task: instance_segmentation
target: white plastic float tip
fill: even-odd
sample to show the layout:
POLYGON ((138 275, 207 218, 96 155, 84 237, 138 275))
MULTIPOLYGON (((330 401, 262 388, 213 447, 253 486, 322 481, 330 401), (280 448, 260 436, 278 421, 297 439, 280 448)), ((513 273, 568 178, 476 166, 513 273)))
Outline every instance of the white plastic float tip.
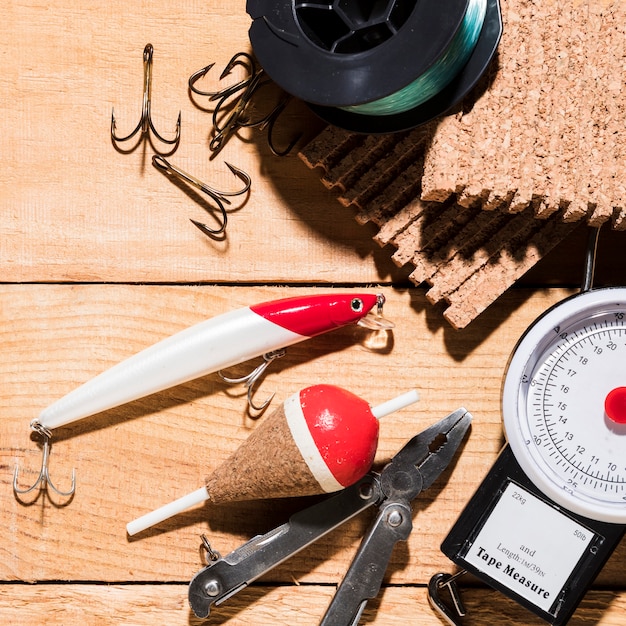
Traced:
POLYGON ((128 523, 127 528, 128 535, 132 536, 157 524, 192 507, 201 504, 210 498, 206 488, 202 487, 180 498, 128 523))
POLYGON ((381 404, 371 408, 372 414, 378 419, 379 419, 408 406, 418 401, 419 400, 419 396, 416 390, 412 390, 381 404))

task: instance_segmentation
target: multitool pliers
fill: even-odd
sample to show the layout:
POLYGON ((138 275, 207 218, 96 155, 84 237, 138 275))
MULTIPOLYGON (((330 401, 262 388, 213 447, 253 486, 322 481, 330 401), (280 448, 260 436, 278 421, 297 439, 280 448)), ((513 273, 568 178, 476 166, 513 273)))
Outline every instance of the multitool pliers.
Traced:
POLYGON ((370 472, 357 483, 333 496, 293 515, 288 522, 264 534, 255 537, 223 558, 218 558, 196 574, 190 583, 188 592, 191 607, 197 617, 206 619, 213 604, 218 605, 279 564, 369 507, 378 506, 378 512, 321 622, 321 626, 356 626, 369 599, 376 598, 395 544, 408 538, 412 528, 411 502, 424 490, 429 488, 450 463, 468 430, 472 417, 464 408, 460 408, 412 438, 391 460, 380 473, 370 472))

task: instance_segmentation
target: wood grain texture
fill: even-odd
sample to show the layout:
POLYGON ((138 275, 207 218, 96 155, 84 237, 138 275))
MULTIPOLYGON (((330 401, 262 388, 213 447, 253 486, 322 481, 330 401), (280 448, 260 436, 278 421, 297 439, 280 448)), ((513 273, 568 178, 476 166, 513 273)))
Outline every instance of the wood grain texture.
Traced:
MULTIPOLYGON (((174 332, 225 311, 274 298, 341 288, 381 290, 387 298, 385 314, 397 324, 391 338, 350 327, 296 346, 266 374, 260 393, 276 392, 275 405, 302 387, 320 382, 340 384, 376 404, 412 387, 420 391, 421 403, 383 419, 376 467, 382 466, 413 434, 463 404, 475 415, 472 431, 453 467, 415 503, 412 536, 394 552, 380 597, 368 605, 365 623, 440 625, 426 604, 425 585, 433 573, 453 568, 437 547, 496 456, 503 441, 499 407, 500 384, 509 353, 522 332, 541 312, 570 292, 563 289, 515 289, 464 330, 454 331, 421 289, 408 288, 407 276, 373 240, 374 230, 354 220, 297 157, 273 158, 259 132, 241 136, 212 161, 208 155, 210 114, 188 98, 186 82, 190 73, 212 61, 221 68, 235 52, 248 48, 244 0, 154 2, 9 0, 3 4, 0 25, 0 118, 4 163, 0 192, 0 624, 103 625, 198 625, 187 604, 187 582, 203 566, 199 535, 204 532, 222 555, 282 522, 316 498, 291 499, 198 507, 130 540, 125 531, 126 522, 200 485, 260 423, 245 411, 245 392, 211 375, 57 430, 52 443, 51 474, 61 488, 68 487, 72 468, 77 468, 77 493, 70 501, 38 492, 17 500, 12 491, 13 470, 19 463, 21 485, 35 479, 42 451, 27 427, 44 407, 111 365, 174 332), (126 155, 116 150, 109 137, 111 108, 115 107, 119 131, 127 133, 138 120, 141 99, 142 49, 147 42, 154 44, 153 115, 158 131, 170 137, 179 109, 182 113, 182 142, 170 161, 211 184, 226 188, 237 183, 222 163, 227 160, 251 173, 254 182, 249 200, 229 213, 228 236, 222 241, 209 241, 188 223, 188 218, 206 219, 203 207, 152 167, 150 160, 157 147, 144 142, 126 155)), ((317 624, 345 571, 372 516, 364 513, 222 605, 208 624, 317 624)), ((571 623, 613 626, 623 623, 626 549, 620 545, 571 623)), ((464 595, 470 611, 467 624, 536 624, 521 608, 492 591, 470 587, 464 595)), ((291 104, 278 130, 280 142, 301 124, 314 135, 320 128, 304 107, 291 104)), ((570 265, 568 249, 553 267, 570 265)))
MULTIPOLYGON (((286 517, 275 502, 202 507, 170 522, 140 540, 127 541, 124 524, 140 514, 202 485, 206 474, 229 455, 256 425, 246 414, 242 389, 230 389, 216 377, 207 377, 59 429, 53 441, 53 468, 59 484, 75 464, 79 488, 71 504, 56 507, 44 496, 25 507, 13 498, 10 473, 16 462, 25 465, 23 480, 33 479, 40 452, 28 436, 28 423, 43 407, 107 367, 176 330, 229 309, 282 296, 311 291, 303 288, 151 287, 81 285, 17 286, 2 287, 2 353, 12 357, 2 361, 2 474, 3 515, 7 515, 6 526, 13 529, 2 577, 21 580, 117 580, 188 579, 197 566, 198 533, 207 531, 223 554, 286 517), (44 557, 48 551, 65 544, 74 546, 77 558, 69 564, 44 557), (29 536, 41 536, 35 544, 24 539, 29 536)), ((448 333, 436 314, 427 311, 423 294, 417 291, 398 292, 385 287, 386 315, 398 325, 391 338, 370 336, 353 327, 295 345, 267 376, 263 391, 276 391, 276 402, 311 383, 328 382, 338 384, 377 404, 413 387, 421 393, 420 404, 382 421, 378 461, 382 462, 425 425, 464 405, 477 416, 472 438, 477 447, 462 456, 473 470, 454 472, 458 480, 475 482, 486 470, 500 446, 499 387, 507 352, 515 342, 515 323, 500 327, 496 317, 486 335, 448 333)), ((390 571, 397 580, 410 580, 421 566, 442 567, 443 561, 438 549, 443 514, 450 523, 471 483, 466 483, 452 499, 442 499, 443 510, 431 509, 431 492, 418 504, 420 533, 415 536, 420 557, 419 566, 405 553, 390 571)), ((366 519, 348 525, 345 534, 322 541, 323 547, 276 570, 275 579, 333 580, 353 547, 367 523, 366 519)), ((288 502, 286 512, 303 504, 288 502)), ((515 298, 508 313, 515 317, 515 298)))
MULTIPOLYGON (((216 159, 210 160, 211 115, 207 99, 188 97, 187 79, 195 71, 215 61, 215 70, 198 85, 207 91, 219 87, 219 74, 233 54, 251 49, 247 37, 249 22, 244 0, 234 2, 129 2, 98 0, 87 7, 77 0, 56 0, 51 3, 11 0, 3 4, 0 26, 0 53, 5 69, 0 75, 0 119, 5 163, 0 187, 2 210, 0 253, 4 280, 17 281, 246 281, 365 281, 390 280, 399 275, 392 262, 365 236, 349 214, 317 208, 333 206, 332 198, 294 154, 282 159, 271 155, 262 131, 251 130, 230 141, 216 159), (210 240, 189 223, 189 217, 212 224, 204 200, 191 190, 189 195, 151 165, 152 154, 168 148, 157 141, 114 145, 110 137, 111 112, 114 107, 118 133, 129 134, 140 118, 143 78, 142 50, 149 41, 154 47, 152 114, 155 126, 164 137, 172 138, 179 110, 182 117, 180 145, 169 161, 217 189, 232 190, 240 185, 223 163, 228 160, 252 176, 252 192, 243 203, 234 198, 226 238, 210 240), (277 263, 276 258, 290 259, 288 263, 277 263)), ((280 145, 304 128, 303 142, 320 124, 304 105, 292 103, 276 127, 276 142, 280 145)), ((276 101, 278 91, 266 88, 259 91, 259 100, 276 101)))
MULTIPOLYGON (((187 585, 173 583, 166 585, 77 585, 73 586, 54 584, 0 586, 0 618, 3 623, 24 626, 44 622, 50 626, 66 626, 76 624, 103 626, 122 624, 130 626, 152 626, 156 623, 172 626, 199 626, 203 624, 246 626, 250 624, 290 624, 294 626, 310 626, 319 622, 334 593, 333 587, 315 585, 257 586, 247 588, 213 611, 208 620, 200 620, 193 615, 187 604, 187 585)), ((425 587, 387 587, 378 599, 369 604, 362 617, 363 623, 379 626, 403 626, 409 624, 416 626, 440 626, 444 623, 429 607, 425 587)), ((497 624, 501 626, 540 626, 545 623, 494 591, 476 588, 463 589, 463 599, 467 612, 463 626, 481 626, 485 624, 497 624)), ((626 603, 626 594, 612 591, 591 591, 587 595, 568 626, 622 626, 626 603)))
MULTIPOLYGON (((129 541, 125 532, 125 522, 203 484, 204 477, 243 441, 256 424, 246 413, 241 390, 230 390, 216 377, 207 377, 59 429, 53 441, 52 472, 61 486, 75 465, 78 475, 78 491, 70 503, 41 494, 18 501, 11 491, 11 472, 17 462, 25 468, 22 480, 32 479, 40 456, 36 443, 28 438, 28 422, 46 405, 111 364, 183 327, 237 306, 303 292, 305 288, 61 285, 6 285, 0 288, 1 405, 0 410, 0 522, 8 531, 0 541, 3 556, 0 575, 4 581, 187 582, 200 567, 199 535, 206 532, 215 548, 225 554, 248 539, 285 521, 289 514, 310 503, 310 498, 200 506, 129 541)), ((520 289, 506 296, 502 305, 486 316, 479 330, 460 332, 446 328, 419 290, 400 291, 383 287, 387 302, 385 314, 397 324, 391 341, 350 328, 295 345, 264 381, 264 390, 276 390, 278 402, 297 389, 318 382, 334 382, 376 403, 414 386, 422 395, 419 404, 382 420, 377 465, 384 463, 409 437, 458 406, 464 405, 475 415, 471 434, 453 468, 414 504, 414 533, 395 551, 384 582, 395 585, 424 585, 436 571, 452 569, 437 547, 494 459, 502 442, 499 408, 500 382, 509 353, 522 330, 542 311, 568 293, 559 289, 536 293, 520 289)), ((371 518, 366 513, 267 574, 265 583, 336 584, 341 578, 371 518)), ((598 585, 624 586, 624 548, 620 547, 598 578, 598 585)))

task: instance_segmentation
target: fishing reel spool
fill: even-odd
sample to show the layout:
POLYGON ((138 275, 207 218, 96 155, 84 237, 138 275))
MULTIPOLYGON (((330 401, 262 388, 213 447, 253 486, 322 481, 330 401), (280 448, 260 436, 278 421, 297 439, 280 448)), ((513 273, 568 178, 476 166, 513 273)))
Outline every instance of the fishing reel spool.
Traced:
POLYGON ((247 0, 247 11, 252 18, 249 36, 256 57, 267 74, 284 90, 304 101, 324 121, 353 132, 372 133, 398 132, 416 127, 447 112, 461 101, 480 79, 496 51, 502 32, 502 19, 498 0, 488 0, 478 23, 468 24, 476 0, 447 0, 443 3, 432 0, 335 0, 331 2, 319 0, 247 0), (422 88, 418 81, 426 76, 438 86, 434 95, 421 102, 419 92, 422 88), (457 64, 448 65, 445 59, 452 54, 457 57, 457 64), (468 38, 468 29, 473 30, 476 36, 468 38), (392 106, 382 106, 389 98, 392 106))

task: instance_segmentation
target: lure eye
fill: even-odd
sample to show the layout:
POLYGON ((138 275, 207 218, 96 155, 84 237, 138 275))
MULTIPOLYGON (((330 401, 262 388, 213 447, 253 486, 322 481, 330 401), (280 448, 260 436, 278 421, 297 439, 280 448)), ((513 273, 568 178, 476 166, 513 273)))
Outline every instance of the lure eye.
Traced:
POLYGON ((363 310, 363 301, 359 298, 353 298, 350 304, 352 312, 359 313, 363 310))

